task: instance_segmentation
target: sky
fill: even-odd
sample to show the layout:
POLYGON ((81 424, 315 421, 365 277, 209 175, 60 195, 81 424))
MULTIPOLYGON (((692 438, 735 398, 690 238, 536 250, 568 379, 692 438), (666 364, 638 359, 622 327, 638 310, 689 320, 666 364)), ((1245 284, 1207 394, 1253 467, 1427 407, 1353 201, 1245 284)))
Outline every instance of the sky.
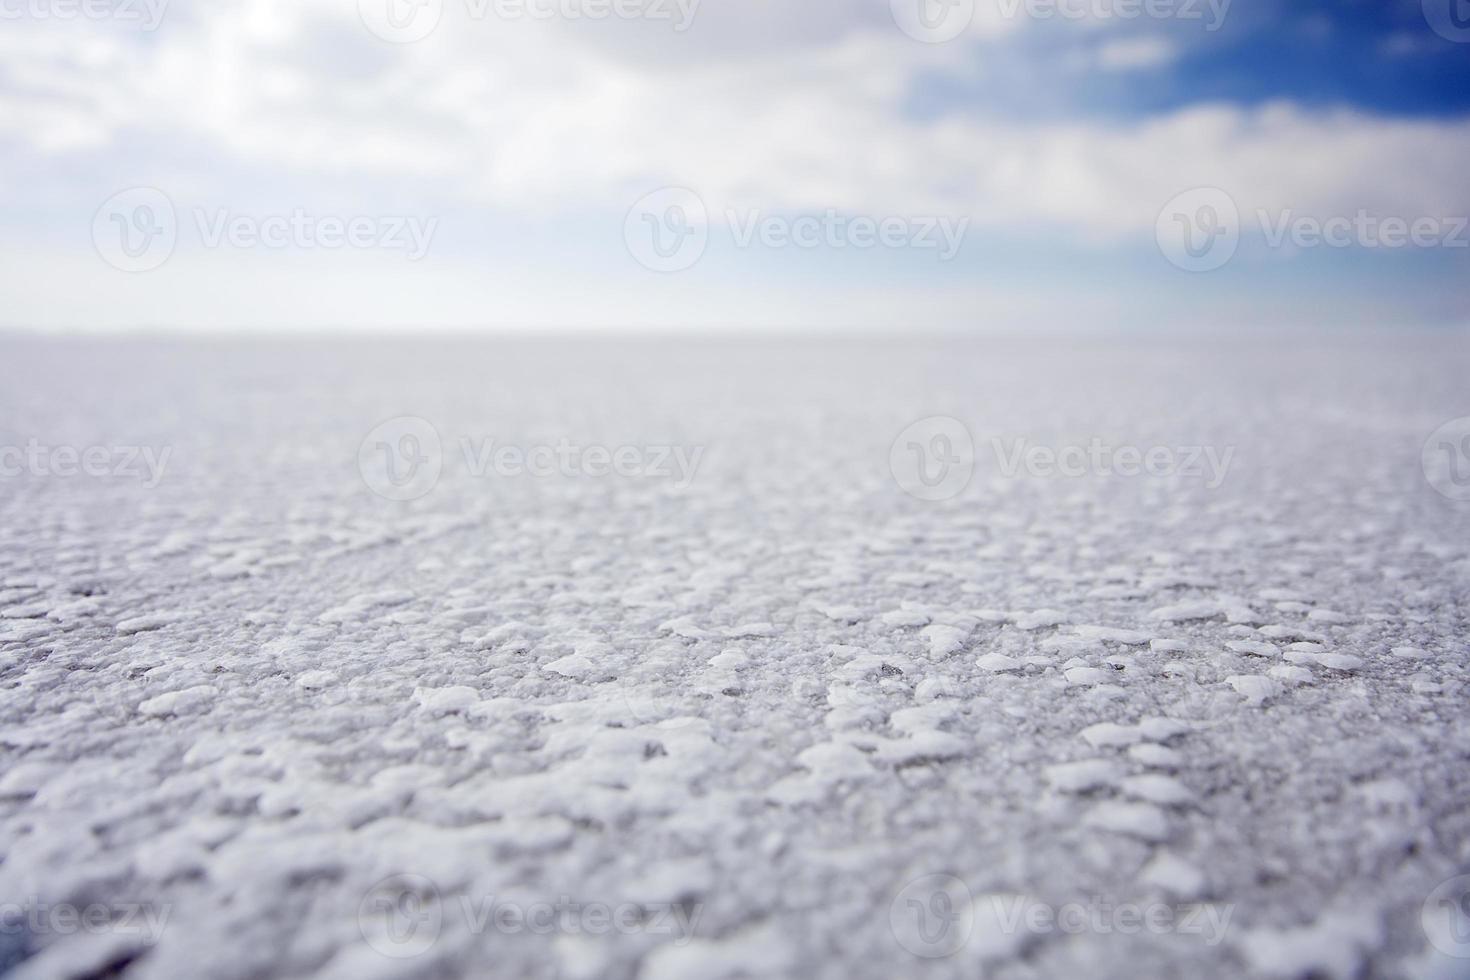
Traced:
POLYGON ((402 0, 0 0, 0 327, 53 330, 607 329, 676 330, 1088 331, 1463 326, 1470 320, 1470 0, 402 0))

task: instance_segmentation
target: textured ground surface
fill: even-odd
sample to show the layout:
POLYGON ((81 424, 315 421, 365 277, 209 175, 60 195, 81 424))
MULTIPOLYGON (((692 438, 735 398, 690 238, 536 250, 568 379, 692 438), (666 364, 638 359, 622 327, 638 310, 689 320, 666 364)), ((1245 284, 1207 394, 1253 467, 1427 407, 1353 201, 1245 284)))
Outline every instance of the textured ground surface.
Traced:
POLYGON ((498 343, 191 345, 11 341, 0 343, 0 444, 169 448, 163 479, 22 474, 0 478, 0 757, 0 966, 18 976, 261 977, 1160 977, 1464 975, 1470 961, 1433 954, 1420 919, 1435 887, 1470 869, 1470 507, 1434 491, 1421 468, 1421 446, 1439 424, 1470 413, 1465 346, 1440 342, 934 345, 498 343), (473 475, 460 440, 704 449, 695 478, 473 475), (1006 476, 990 440, 1061 448, 1098 438, 1113 446, 1234 448, 1227 477, 1006 476), (906 426, 935 414, 961 419, 976 442, 975 474, 958 497, 925 502, 896 485, 889 449, 906 426), (388 501, 368 488, 358 452, 375 425, 401 415, 431 420, 443 444, 439 482, 415 501, 388 501), (1137 928, 1117 908, 1169 909, 1174 928, 1137 928), (1064 928, 1029 909, 1093 908, 1064 928), (50 913, 101 905, 90 930, 50 913))

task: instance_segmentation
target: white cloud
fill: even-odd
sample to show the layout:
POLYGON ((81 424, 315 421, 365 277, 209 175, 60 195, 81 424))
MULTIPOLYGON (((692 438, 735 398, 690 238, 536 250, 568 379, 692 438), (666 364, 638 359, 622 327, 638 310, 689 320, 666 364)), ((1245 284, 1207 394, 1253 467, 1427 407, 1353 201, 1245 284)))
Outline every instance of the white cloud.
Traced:
MULTIPOLYGON (((630 193, 666 183, 693 187, 717 207, 834 207, 864 212, 968 213, 980 224, 1038 225, 1095 236, 1149 229, 1160 204, 1182 188, 1213 183, 1258 206, 1444 213, 1470 205, 1459 167, 1470 149, 1470 123, 1389 120, 1282 105, 1257 109, 1202 105, 1128 124, 1096 121, 1027 122, 979 115, 913 121, 902 107, 921 70, 964 63, 966 45, 925 46, 873 24, 834 36, 828 20, 815 14, 800 28, 818 39, 799 50, 698 62, 647 60, 585 40, 594 24, 447 23, 424 43, 394 47, 371 38, 341 0, 242 0, 172 23, 147 45, 109 33, 74 44, 6 44, 4 135, 51 159, 126 137, 158 147, 156 183, 170 182, 170 148, 192 144, 247 167, 273 167, 284 181, 342 175, 427 183, 439 197, 537 212, 617 205, 630 193)), ((1100 59, 1111 68, 1155 63, 1175 50, 1169 41, 1145 36, 1106 43, 1100 59)), ((665 47, 688 40, 668 33, 665 47)))
MULTIPOLYGON (((1031 119, 984 111, 1015 94, 996 87, 973 112, 915 118, 905 106, 933 72, 962 76, 980 55, 1011 43, 1017 22, 982 23, 963 44, 923 45, 897 31, 884 8, 830 0, 795 3, 705 0, 694 29, 682 35, 656 23, 471 22, 453 1, 439 30, 422 43, 397 46, 377 40, 359 23, 354 0, 243 0, 217 5, 176 0, 162 30, 146 37, 92 24, 31 25, 0 36, 0 138, 11 146, 7 171, 51 182, 49 200, 75 199, 51 220, 87 222, 102 199, 126 184, 151 183, 198 203, 229 202, 248 186, 288 207, 356 196, 359 208, 418 198, 443 208, 490 208, 532 216, 618 214, 648 190, 665 184, 693 187, 717 214, 726 208, 843 209, 863 214, 967 215, 979 233, 1049 235, 1090 244, 1147 241, 1161 206, 1181 190, 1207 184, 1227 189, 1242 207, 1349 215, 1364 207, 1400 216, 1470 213, 1462 162, 1470 157, 1470 120, 1402 120, 1292 106, 1197 105, 1141 120, 1031 119)), ((1126 35, 1104 41, 1097 60, 1109 70, 1160 64, 1179 54, 1175 40, 1126 35)), ((34 187, 10 178, 0 200, 12 207, 35 199, 34 187)), ((11 224, 3 239, 24 245, 26 231, 11 224)), ((474 294, 441 287, 440 296, 474 294)), ((614 228, 607 248, 621 248, 614 228)))
POLYGON ((1180 55, 1180 48, 1174 41, 1162 36, 1144 36, 1133 38, 1126 38, 1110 41, 1101 46, 1098 55, 1098 66, 1107 71, 1134 70, 1160 67, 1173 61, 1180 55))

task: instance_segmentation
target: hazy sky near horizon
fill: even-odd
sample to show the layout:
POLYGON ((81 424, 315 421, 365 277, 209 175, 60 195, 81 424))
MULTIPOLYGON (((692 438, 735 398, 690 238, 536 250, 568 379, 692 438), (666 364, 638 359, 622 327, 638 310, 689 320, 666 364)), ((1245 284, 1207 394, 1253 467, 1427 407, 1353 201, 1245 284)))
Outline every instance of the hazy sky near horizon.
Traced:
POLYGON ((244 0, 0 0, 0 295, 0 326, 54 328, 785 327, 989 330, 1470 323, 1470 0, 244 0))

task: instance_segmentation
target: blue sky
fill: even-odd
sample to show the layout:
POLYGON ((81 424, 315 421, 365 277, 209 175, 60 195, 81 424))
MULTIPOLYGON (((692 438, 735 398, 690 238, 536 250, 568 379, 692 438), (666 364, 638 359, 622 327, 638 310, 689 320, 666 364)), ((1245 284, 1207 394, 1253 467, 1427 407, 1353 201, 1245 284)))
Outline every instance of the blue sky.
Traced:
MULTIPOLYGON (((1081 64, 1066 84, 1046 84, 1058 49, 1106 46, 1113 32, 1089 35, 1061 22, 1039 26, 1025 42, 1014 45, 1013 64, 997 64, 986 76, 987 82, 1012 87, 1019 76, 1036 85, 1031 100, 1013 100, 1010 111, 1127 120, 1173 111, 1198 102, 1223 101, 1247 107, 1283 100, 1317 108, 1346 107, 1391 115, 1449 118, 1470 113, 1470 50, 1428 31, 1421 4, 1381 0, 1374 3, 1312 0, 1289 4, 1240 1, 1232 4, 1220 29, 1210 34, 1157 28, 1137 33, 1172 35, 1179 43, 1178 59, 1134 71, 1099 73, 1081 64)), ((946 73, 936 72, 914 91, 915 109, 930 113, 986 111, 984 86, 947 85, 946 73)), ((995 59, 977 50, 979 64, 995 59)))
POLYGON ((1164 16, 1121 16, 1130 0, 815 0, 620 0, 628 16, 599 18, 568 0, 295 0, 116 0, 108 17, 66 17, 68 0, 0 0, 0 205, 4 325, 52 329, 593 328, 829 328, 982 331, 1462 325, 1470 318, 1470 235, 1458 223, 1470 210, 1470 1, 1155 0, 1164 16), (1384 220, 1420 229, 1416 240, 1383 248, 1384 220), (679 245, 668 261, 649 251, 655 233, 679 245), (1330 246, 1311 233, 1325 221, 1347 236, 1330 246), (356 220, 365 234, 349 246, 332 235, 356 220), (1200 260, 1169 238, 1177 232, 1210 253, 1200 260), (547 4, 544 19, 518 15, 517 3, 547 4), (962 229, 952 256, 935 228, 962 229), (423 232, 422 255, 410 248, 404 226, 423 232), (129 259, 122 236, 147 252, 129 259))

